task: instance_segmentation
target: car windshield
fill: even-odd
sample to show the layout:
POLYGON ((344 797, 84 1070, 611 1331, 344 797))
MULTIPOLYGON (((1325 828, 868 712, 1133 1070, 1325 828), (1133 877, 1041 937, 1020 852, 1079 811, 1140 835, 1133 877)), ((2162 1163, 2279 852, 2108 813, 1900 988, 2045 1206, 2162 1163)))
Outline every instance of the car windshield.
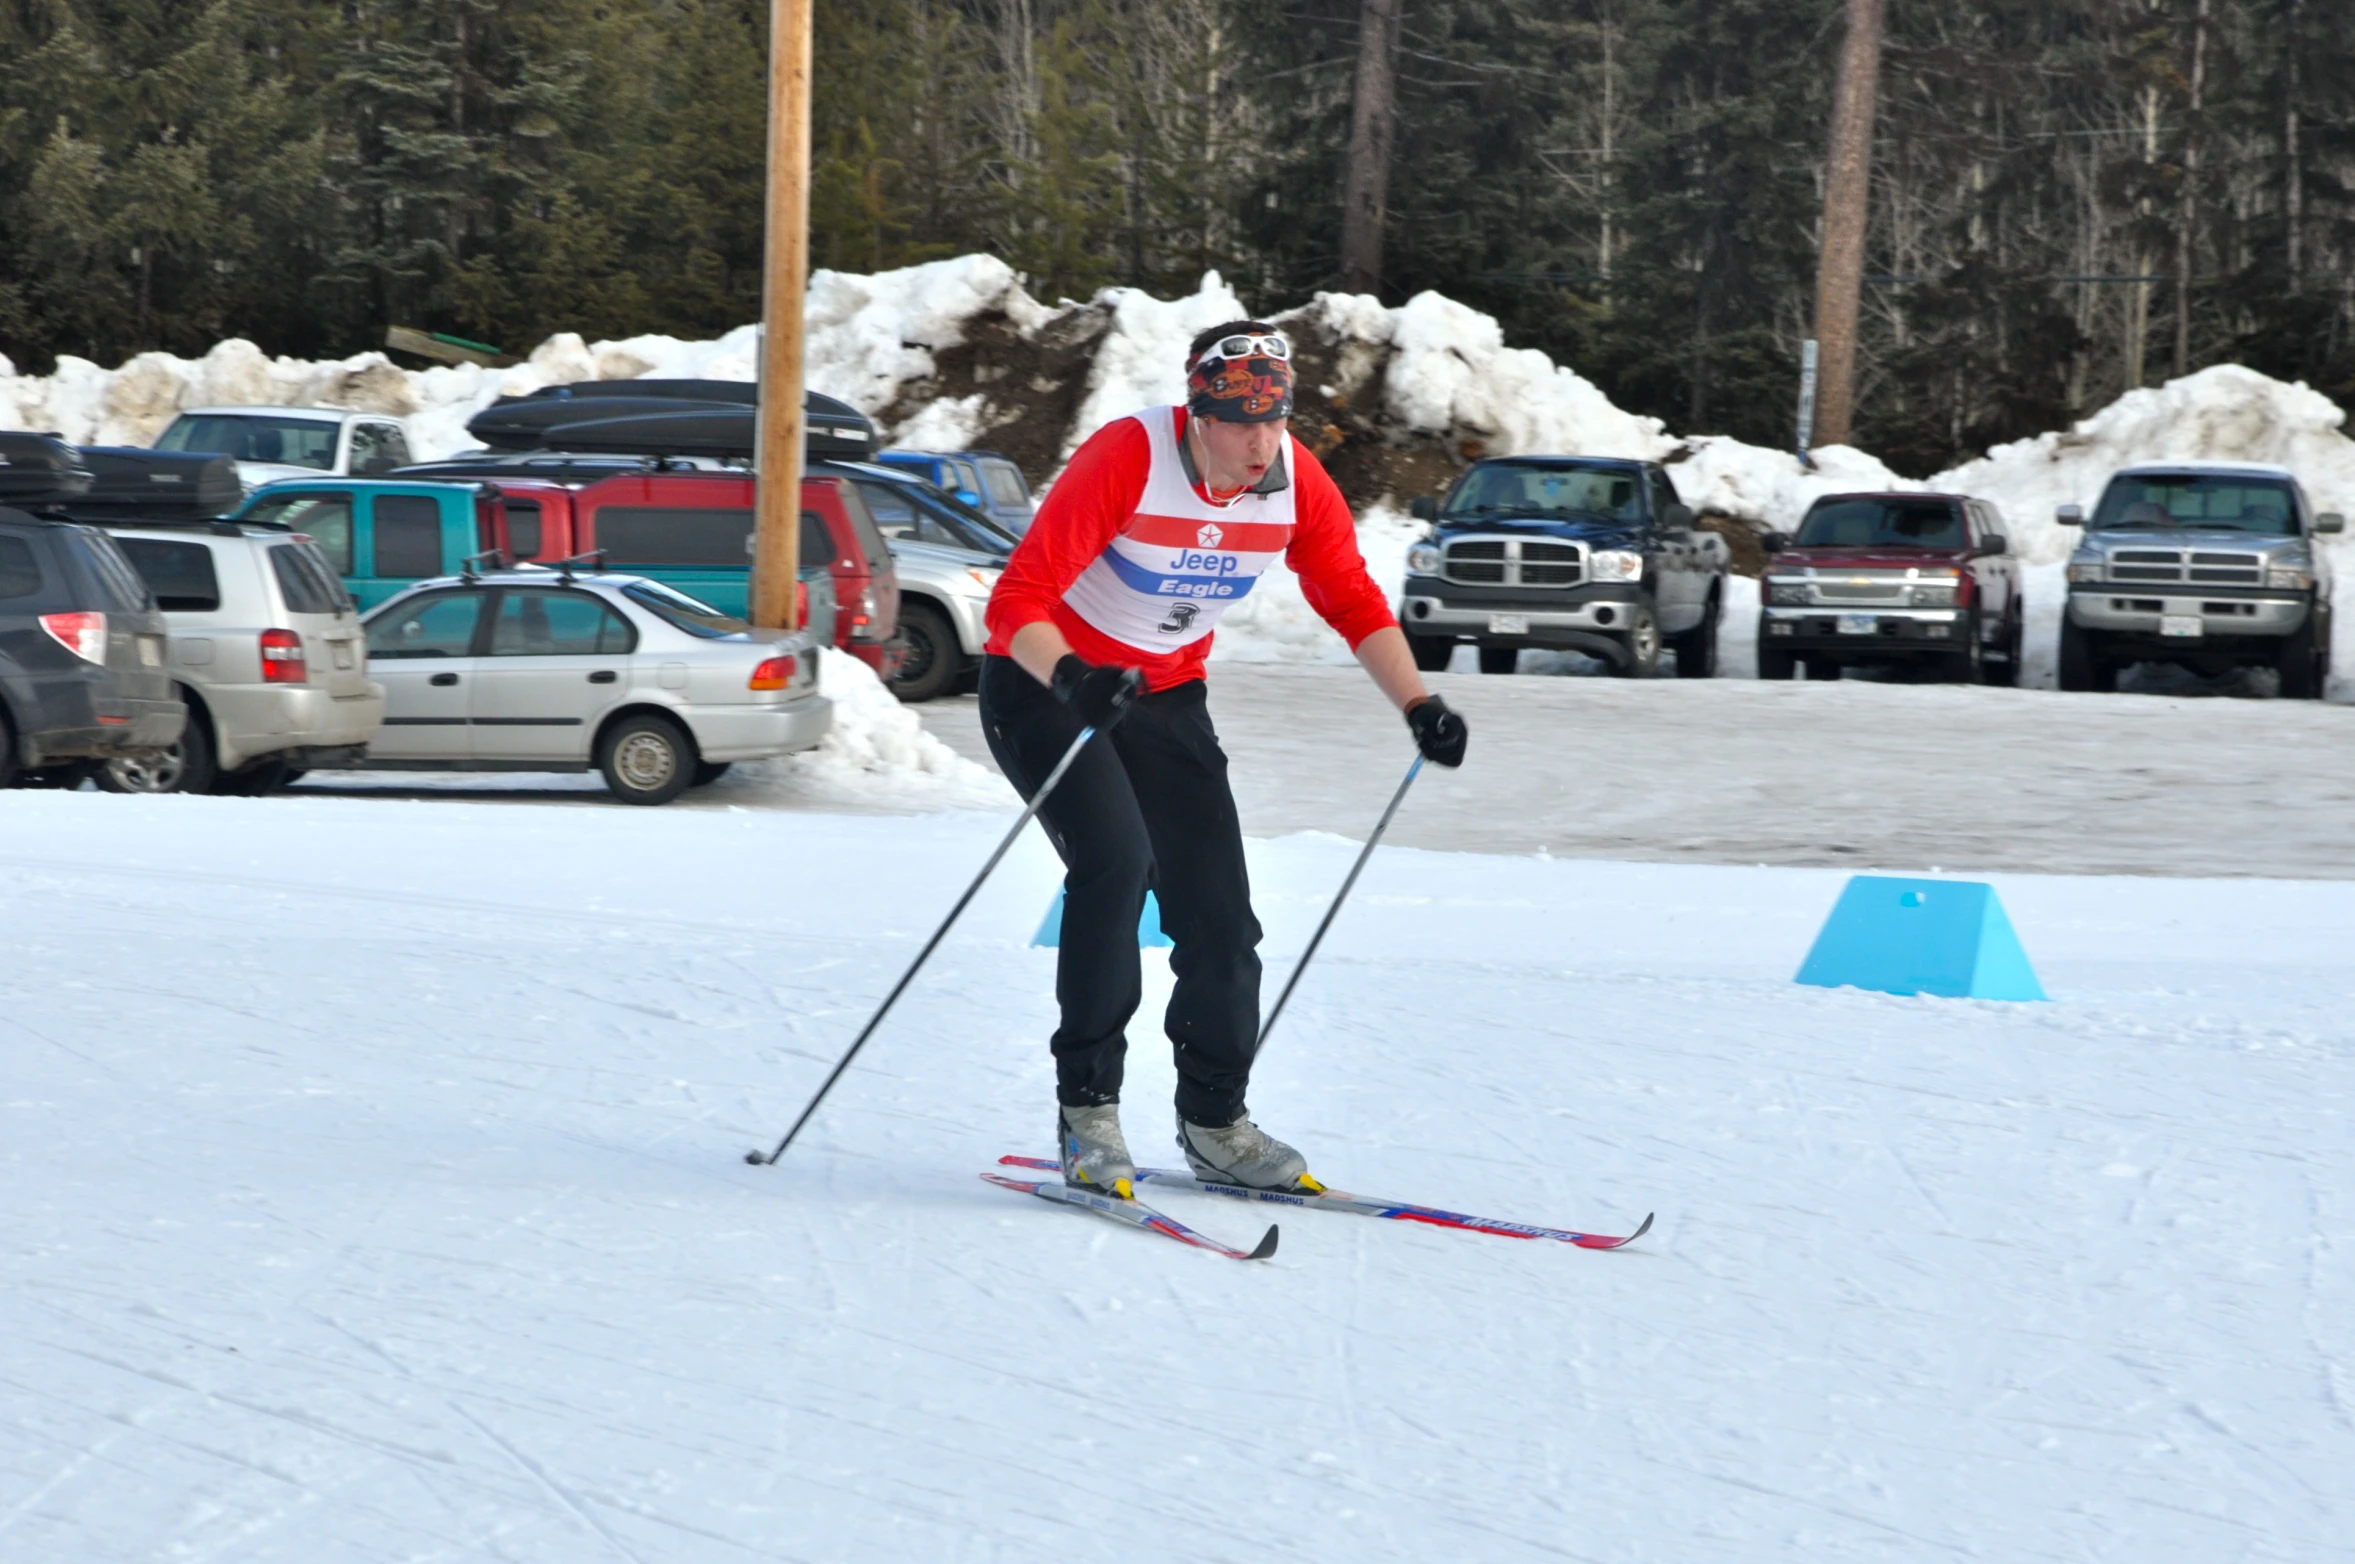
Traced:
POLYGON ((179 416, 156 442, 157 449, 227 455, 236 460, 278 463, 330 471, 334 464, 338 427, 334 422, 261 415, 203 414, 179 416))
POLYGON ((2299 531, 2293 489, 2285 480, 2231 474, 2188 474, 2121 475, 2111 480, 2091 525, 2093 529, 2143 530, 2148 529, 2237 531, 2272 536, 2294 536, 2299 531))
POLYGON ((1552 464, 1488 462, 1474 468, 1451 495, 1443 513, 1450 517, 1600 517, 1632 524, 1643 520, 1639 474, 1626 468, 1590 468, 1552 464))
POLYGON ((1957 508, 1951 502, 1868 499, 1845 499, 1820 502, 1804 519, 1794 542, 1801 547, 1842 547, 1959 548, 1964 544, 1963 524, 1957 508))
POLYGON ((1017 540, 951 495, 927 483, 898 480, 863 479, 857 484, 879 529, 891 539, 972 549, 999 555, 1011 554, 1017 540))
POLYGON ((623 587, 621 594, 667 623, 691 635, 707 639, 719 639, 746 634, 749 628, 744 620, 725 614, 715 608, 658 582, 637 580, 623 587))

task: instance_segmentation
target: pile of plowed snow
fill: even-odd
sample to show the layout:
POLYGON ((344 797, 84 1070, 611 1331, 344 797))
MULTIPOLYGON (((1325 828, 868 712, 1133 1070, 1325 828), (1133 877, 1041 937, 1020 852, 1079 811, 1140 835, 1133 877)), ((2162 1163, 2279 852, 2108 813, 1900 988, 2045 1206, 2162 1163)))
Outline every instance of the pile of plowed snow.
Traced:
MULTIPOLYGON (((2039 604, 2028 666, 2031 682, 2048 682, 2063 561, 2075 536, 2051 519, 2057 504, 2092 502, 2110 471, 2134 461, 2212 459, 2276 462, 2297 471, 2320 509, 2355 512, 2355 443, 2344 434, 2345 411, 2317 392, 2229 364, 2127 395, 2071 429, 2012 443, 1923 483, 1900 478, 1866 451, 1827 446, 1807 465, 1792 454, 1717 436, 1676 436, 1658 420, 1621 411, 1593 384, 1541 352, 1508 346, 1495 319, 1430 291, 1392 309, 1369 296, 1325 293, 1281 317, 1331 374, 1309 390, 1403 448, 1494 453, 1566 452, 1660 459, 1696 510, 1787 528, 1819 494, 1860 489, 1965 489, 2001 506, 2039 604)), ((808 383, 877 417, 891 442, 933 449, 980 445, 1048 400, 1070 408, 1060 451, 1127 410, 1183 398, 1182 349, 1195 331, 1248 312, 1216 272, 1190 296, 1166 300, 1126 287, 1051 306, 1032 298, 1001 260, 975 254, 871 276, 821 271, 812 279, 806 313, 808 383), (985 334, 993 343, 1060 341, 1084 386, 1056 385, 951 360, 985 334)), ((595 378, 756 378, 760 328, 747 325, 706 343, 653 335, 591 344, 571 333, 548 338, 518 367, 403 370, 375 352, 328 364, 269 358, 243 339, 223 342, 198 360, 146 353, 113 370, 67 356, 49 377, 19 376, 0 358, 0 427, 51 429, 78 443, 148 443, 178 410, 207 404, 331 404, 402 415, 421 458, 468 448, 465 421, 499 396, 595 378)), ((1276 660, 1341 655, 1280 571, 1221 628, 1222 657, 1276 660)), ((1369 561, 1383 580, 1396 580, 1415 525, 1378 503, 1360 521, 1369 561)), ((1739 592, 1725 623, 1728 672, 1747 671, 1753 591, 1739 592)), ((2344 541, 2332 553, 2355 566, 2344 541)))

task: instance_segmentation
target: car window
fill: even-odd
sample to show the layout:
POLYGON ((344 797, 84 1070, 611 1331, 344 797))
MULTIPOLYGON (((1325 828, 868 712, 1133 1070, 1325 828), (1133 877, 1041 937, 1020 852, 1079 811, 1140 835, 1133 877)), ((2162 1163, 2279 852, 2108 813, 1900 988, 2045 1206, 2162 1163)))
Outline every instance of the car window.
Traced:
POLYGON ((1508 461, 1483 463, 1465 475, 1443 508, 1447 516, 1598 517, 1630 523, 1642 520, 1642 505, 1638 489, 1639 474, 1622 468, 1589 468, 1508 461))
POLYGON ((595 545, 611 564, 727 565, 745 567, 751 559, 755 514, 751 508, 630 506, 608 505, 597 508, 594 523, 595 545))
POLYGON ((70 547, 74 548, 91 568, 112 608, 125 612, 143 612, 151 606, 152 595, 146 582, 124 556, 110 535, 90 529, 66 534, 70 547))
POLYGON ((222 414, 214 415, 181 415, 156 441, 157 449, 222 454, 238 460, 288 464, 327 471, 332 469, 338 428, 335 422, 256 415, 222 414))
POLYGON ((273 544, 267 551, 270 565, 287 612, 301 614, 334 614, 349 602, 340 582, 324 570, 324 563, 316 553, 300 543, 273 544))
POLYGON ((443 572, 440 503, 430 496, 404 495, 379 495, 374 504, 374 572, 378 577, 409 578, 433 576, 443 572))
POLYGON ((0 534, 0 599, 20 598, 35 595, 41 591, 44 583, 38 559, 29 543, 22 538, 0 534))
POLYGON ((220 589, 211 548, 201 543, 123 537, 116 542, 151 589, 161 610, 168 612, 212 612, 220 609, 220 589))
POLYGON ((845 512, 851 522, 870 570, 880 570, 890 559, 889 545, 855 484, 839 481, 835 486, 845 512))
POLYGON ((352 500, 348 493, 305 493, 264 498, 244 512, 239 519, 268 524, 279 524, 310 536, 338 575, 353 575, 352 500))
POLYGON ((2181 473, 2114 477, 2105 491, 2090 526, 2097 531, 2105 528, 2218 529, 2274 536, 2296 535, 2299 530, 2293 490, 2285 480, 2229 474, 2181 473))
POLYGON ((1652 492, 1652 505, 1655 518, 1664 523, 1668 517, 1668 507, 1681 503, 1673 485, 1664 473, 1652 472, 1647 475, 1647 480, 1652 492))
POLYGON ((1795 540, 1798 546, 1865 547, 1880 546, 1948 548, 1963 547, 1963 524, 1952 503, 1944 500, 1849 499, 1820 502, 1804 517, 1795 540))
POLYGON ((815 512, 804 510, 800 515, 800 539, 799 543, 800 563, 805 568, 831 565, 834 555, 833 541, 823 518, 815 512))
POLYGON ((383 436, 386 432, 382 425, 358 424, 353 426, 350 458, 347 471, 358 476, 373 476, 389 471, 394 464, 385 452, 383 436))
POLYGON ((969 546, 964 538, 952 532, 935 516, 919 508, 913 498, 913 486, 877 480, 860 480, 856 485, 877 527, 886 538, 955 547, 969 546))
POLYGON ((543 509, 539 501, 510 498, 504 502, 510 546, 515 559, 536 559, 541 552, 543 536, 543 509))
POLYGON ((491 633, 490 656, 596 655, 626 653, 635 648, 636 633, 622 617, 593 595, 556 589, 506 589, 491 633))
POLYGON ((413 461, 403 430, 394 424, 380 427, 381 447, 390 468, 409 465, 413 461))
POLYGON ((1026 486, 1018 470, 1010 462, 990 461, 980 464, 988 486, 987 492, 995 504, 1011 507, 1028 507, 1029 501, 1026 486))
POLYGON ((968 460, 958 459, 951 464, 956 474, 955 482, 947 487, 971 493, 978 497, 984 492, 978 469, 974 463, 968 460))
POLYGON ((706 604, 657 582, 637 581, 622 587, 623 595, 678 629, 702 638, 715 639, 744 634, 749 628, 744 620, 722 613, 706 604))
POLYGON ((402 605, 370 622, 367 633, 367 647, 370 658, 438 658, 471 656, 482 604, 482 593, 465 591, 428 595, 402 605))

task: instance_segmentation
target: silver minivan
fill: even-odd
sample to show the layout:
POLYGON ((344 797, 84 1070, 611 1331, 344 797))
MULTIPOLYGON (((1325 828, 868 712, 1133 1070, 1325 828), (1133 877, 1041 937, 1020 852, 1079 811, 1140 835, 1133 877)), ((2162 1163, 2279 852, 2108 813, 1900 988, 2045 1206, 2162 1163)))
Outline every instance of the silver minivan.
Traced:
POLYGON ((383 717, 384 693, 368 676, 365 643, 355 606, 331 567, 309 538, 282 528, 219 521, 190 525, 120 525, 107 529, 153 589, 169 629, 167 665, 189 710, 182 741, 158 759, 112 761, 98 775, 100 786, 116 792, 262 793, 316 767, 349 766, 362 758, 383 717))

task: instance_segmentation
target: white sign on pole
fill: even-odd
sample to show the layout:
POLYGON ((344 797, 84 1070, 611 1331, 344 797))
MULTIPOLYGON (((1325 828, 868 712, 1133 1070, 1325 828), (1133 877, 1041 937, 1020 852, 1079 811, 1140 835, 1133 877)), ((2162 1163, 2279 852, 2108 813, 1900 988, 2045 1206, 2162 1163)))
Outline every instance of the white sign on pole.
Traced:
POLYGON ((1797 451, 1803 459, 1807 457, 1812 436, 1818 380, 1819 346, 1817 339, 1807 339, 1802 343, 1800 392, 1797 420, 1797 451))

